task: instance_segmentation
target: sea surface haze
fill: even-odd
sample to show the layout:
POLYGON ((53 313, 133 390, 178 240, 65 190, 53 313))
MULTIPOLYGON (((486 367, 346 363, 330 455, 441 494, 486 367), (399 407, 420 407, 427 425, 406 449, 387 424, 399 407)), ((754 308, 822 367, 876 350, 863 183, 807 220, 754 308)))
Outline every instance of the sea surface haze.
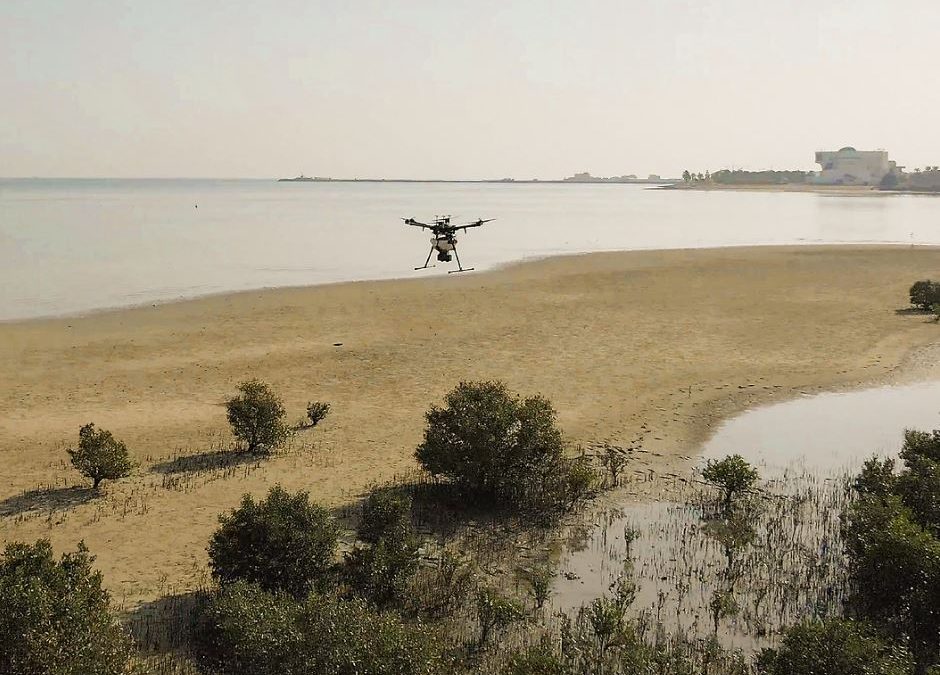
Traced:
POLYGON ((1 179, 0 184, 0 320, 29 318, 172 300, 229 291, 369 279, 439 275, 456 268, 455 262, 415 273, 429 252, 429 233, 403 225, 401 217, 427 220, 437 214, 452 214, 458 222, 490 217, 498 220, 458 236, 462 264, 479 270, 532 257, 596 251, 768 244, 876 242, 940 244, 940 199, 914 196, 838 196, 804 193, 659 190, 637 185, 604 184, 418 183, 370 182, 279 183, 272 180, 137 179, 1 179))

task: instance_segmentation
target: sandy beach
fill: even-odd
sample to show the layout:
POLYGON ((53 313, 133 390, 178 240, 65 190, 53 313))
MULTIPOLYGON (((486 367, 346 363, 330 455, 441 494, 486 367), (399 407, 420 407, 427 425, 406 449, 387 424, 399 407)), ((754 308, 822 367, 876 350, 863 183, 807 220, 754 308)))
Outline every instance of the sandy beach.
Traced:
POLYGON ((196 585, 205 578, 206 544, 220 513, 233 507, 245 491, 260 495, 277 482, 335 507, 353 502, 365 487, 414 469, 413 451, 422 434, 424 411, 460 380, 500 378, 522 394, 540 392, 552 400, 572 448, 604 440, 625 445, 642 437, 644 460, 633 470, 685 471, 697 446, 722 419, 749 406, 811 392, 933 376, 932 348, 940 343, 940 327, 924 315, 905 312, 908 288, 914 280, 938 276, 940 249, 920 246, 747 248, 607 253, 545 259, 486 273, 249 292, 71 318, 0 324, 0 537, 4 542, 49 537, 59 549, 86 541, 118 603, 126 607, 196 585), (284 397, 291 421, 302 417, 307 400, 330 401, 334 412, 319 428, 299 433, 286 452, 258 463, 232 462, 214 452, 231 446, 222 403, 241 379, 264 378, 284 397), (105 486, 103 495, 94 498, 68 463, 65 448, 76 441, 79 427, 90 420, 125 440, 140 465, 132 478, 105 486))

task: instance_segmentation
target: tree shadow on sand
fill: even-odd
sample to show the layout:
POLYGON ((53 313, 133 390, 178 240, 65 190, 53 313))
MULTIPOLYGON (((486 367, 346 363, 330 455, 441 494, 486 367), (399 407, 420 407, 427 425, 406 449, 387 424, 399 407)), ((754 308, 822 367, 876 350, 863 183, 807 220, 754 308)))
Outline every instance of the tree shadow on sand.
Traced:
POLYGON ((228 469, 247 464, 259 464, 265 456, 242 451, 228 450, 216 450, 184 456, 180 456, 152 465, 150 472, 163 474, 198 473, 228 469))
POLYGON ((31 490, 12 496, 0 501, 0 517, 5 517, 21 515, 33 511, 49 511, 64 510, 76 507, 86 503, 98 496, 101 493, 85 486, 73 486, 69 487, 31 490))
MULTIPOLYGON (((470 528, 483 530, 489 528, 505 528, 521 521, 518 516, 504 509, 481 501, 477 496, 449 482, 420 477, 396 484, 375 488, 371 492, 379 491, 406 494, 411 498, 412 507, 411 514, 412 522, 418 530, 435 536, 445 541, 458 537, 470 528)), ((338 518, 358 520, 361 501, 351 506, 351 512, 338 512, 333 514, 338 518)))
POLYGON ((915 307, 905 307, 896 309, 894 313, 900 316, 923 316, 932 318, 936 316, 933 311, 915 307))
POLYGON ((139 606, 124 617, 123 623, 142 652, 162 652, 170 650, 185 650, 191 645, 197 625, 198 618, 209 598, 209 593, 203 589, 184 593, 164 596, 139 606))

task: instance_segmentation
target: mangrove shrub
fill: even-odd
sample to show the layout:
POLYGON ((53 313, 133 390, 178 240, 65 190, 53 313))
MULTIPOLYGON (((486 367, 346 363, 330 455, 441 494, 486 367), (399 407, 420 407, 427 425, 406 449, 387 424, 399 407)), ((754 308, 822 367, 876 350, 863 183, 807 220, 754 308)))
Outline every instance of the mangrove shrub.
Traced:
POLYGON ((940 283, 929 280, 921 280, 916 282, 910 287, 909 292, 910 304, 925 311, 929 311, 934 304, 940 303, 940 283))
POLYGON ((728 456, 721 460, 709 460, 702 472, 703 479, 721 489, 723 493, 723 504, 728 507, 736 497, 752 488, 756 483, 759 477, 758 472, 739 455, 735 454, 728 456))
POLYGON ((905 641, 922 670, 940 660, 940 505, 940 432, 907 431, 901 455, 904 465, 900 472, 892 477, 886 474, 891 465, 869 462, 855 484, 859 492, 858 498, 845 515, 845 539, 851 585, 850 610, 871 621, 894 637, 905 641))
POLYGON ((93 489, 97 489, 102 480, 113 480, 128 476, 134 467, 125 444, 115 439, 109 430, 97 430, 92 422, 81 427, 79 434, 79 443, 76 449, 67 449, 72 464, 80 473, 93 481, 93 489))
POLYGON ((763 650, 758 659, 758 671, 767 675, 898 675, 910 675, 913 671, 913 665, 910 655, 906 650, 883 639, 870 626, 850 620, 831 619, 824 621, 810 621, 788 628, 779 648, 763 650))
POLYGON ((416 456, 421 465, 433 474, 447 477, 485 505, 497 505, 521 513, 547 515, 568 509, 587 492, 593 480, 593 472, 578 461, 565 458, 561 433, 556 425, 556 414, 549 401, 539 395, 524 399, 509 391, 502 382, 462 382, 446 396, 444 408, 432 407, 426 414, 426 426, 423 443, 416 449, 416 456))
POLYGON ((307 492, 291 494, 276 485, 269 492, 266 498, 256 503, 249 493, 244 495, 240 507, 220 517, 221 526, 212 536, 208 549, 212 574, 222 583, 243 580, 259 584, 261 588, 271 591, 283 591, 295 597, 303 597, 315 588, 323 588, 329 576, 337 543, 338 529, 328 510, 320 505, 310 503, 307 492))
POLYGON ((411 521, 411 499, 409 495, 387 489, 379 489, 372 492, 363 504, 358 531, 358 539, 371 544, 364 548, 356 548, 347 557, 347 571, 351 585, 363 596, 380 605, 403 600, 408 589, 408 585, 418 568, 419 539, 411 521))
POLYGON ((298 675, 312 673, 329 673, 333 675, 433 675, 444 672, 444 659, 437 639, 419 624, 407 624, 395 615, 381 612, 358 599, 347 600, 314 594, 299 602, 283 594, 269 594, 256 585, 238 582, 222 588, 210 602, 201 620, 197 648, 203 663, 221 675, 298 675))
POLYGON ((253 453, 268 453, 284 443, 289 435, 289 428, 284 421, 286 412, 280 398, 261 380, 249 380, 238 385, 239 394, 228 400, 226 404, 228 421, 236 438, 244 443, 247 451, 253 453))
POLYGON ((86 673, 113 675, 124 673, 132 651, 130 639, 111 615, 108 594, 101 586, 101 573, 92 570, 93 558, 81 542, 76 553, 66 553, 56 561, 49 540, 40 540, 34 544, 10 543, 5 547, 0 563, 0 672, 9 675, 74 675, 86 673))
POLYGON ((329 403, 317 401, 313 401, 308 403, 306 410, 309 426, 314 427, 318 425, 327 415, 330 411, 331 407, 329 403))

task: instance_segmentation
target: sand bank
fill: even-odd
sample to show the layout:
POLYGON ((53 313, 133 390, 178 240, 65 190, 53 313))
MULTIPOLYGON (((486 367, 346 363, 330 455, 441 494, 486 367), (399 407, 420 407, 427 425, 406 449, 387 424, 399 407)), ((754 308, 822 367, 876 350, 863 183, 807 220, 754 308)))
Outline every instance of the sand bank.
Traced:
POLYGON ((684 469, 688 456, 721 419, 748 406, 809 392, 926 375, 933 361, 923 356, 940 340, 940 327, 922 315, 903 313, 911 281, 938 275, 940 249, 917 247, 782 247, 611 253, 548 259, 486 273, 243 293, 75 318, 0 324, 0 537, 4 541, 49 537, 60 548, 86 540, 117 599, 132 604, 199 583, 205 576, 205 547, 220 512, 232 508, 246 490, 260 495, 277 481, 335 506, 350 502, 369 485, 413 469, 412 453, 422 434, 424 411, 461 379, 501 378, 521 393, 541 392, 553 401, 572 446, 606 440, 623 445, 641 436, 646 450, 641 468, 662 472, 684 469), (289 452, 258 464, 228 461, 212 452, 229 444, 222 402, 241 379, 264 378, 282 394, 293 420, 301 417, 307 400, 329 400, 334 412, 317 430, 300 433, 289 452), (91 500, 63 451, 89 420, 126 441, 141 465, 133 478, 106 487, 105 495, 91 500))

